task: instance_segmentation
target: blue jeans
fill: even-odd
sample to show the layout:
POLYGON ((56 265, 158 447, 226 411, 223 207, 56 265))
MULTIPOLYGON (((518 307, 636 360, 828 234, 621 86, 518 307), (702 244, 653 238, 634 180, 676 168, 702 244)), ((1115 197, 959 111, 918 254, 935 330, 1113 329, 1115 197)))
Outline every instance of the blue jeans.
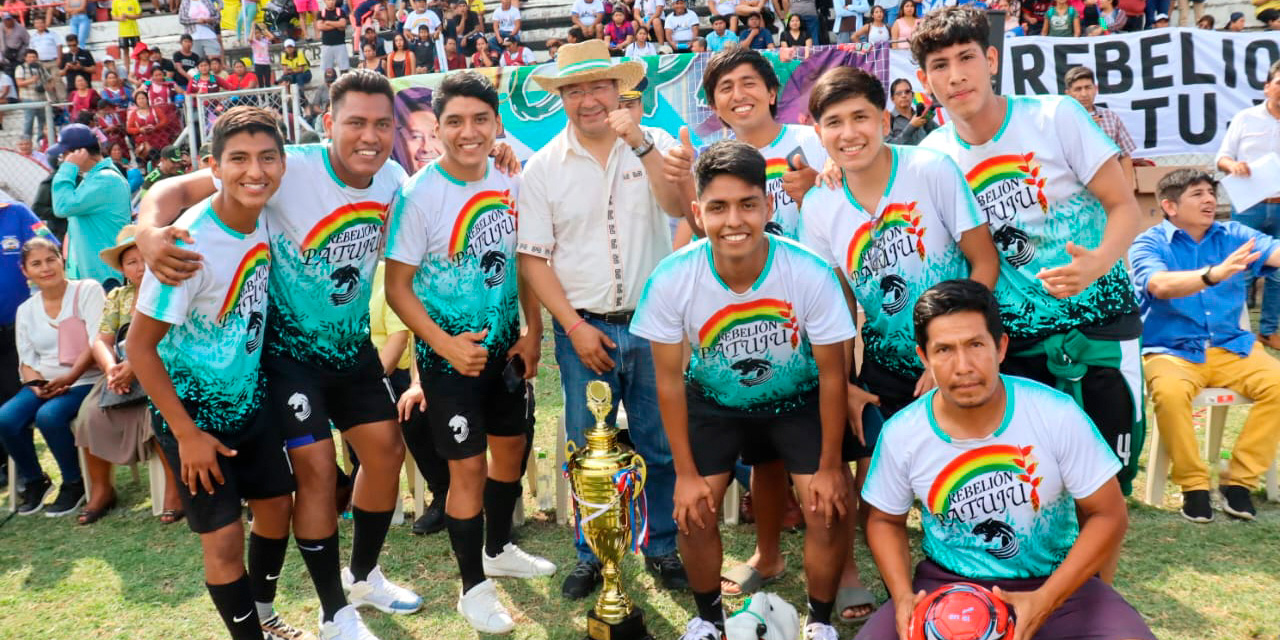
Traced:
MULTIPOLYGON (((899 10, 899 6, 884 8, 886 13, 885 22, 885 27, 891 27, 898 15, 899 10)), ((868 13, 866 20, 870 22, 870 14, 868 13)), ((1166 3, 1170 0, 1164 0, 1166 3)))
MULTIPOLYGON (((1241 211, 1232 210, 1232 220, 1274 237, 1280 237, 1280 203, 1269 203, 1263 202, 1241 211)), ((1263 292, 1262 307, 1260 317, 1259 334, 1265 336, 1275 335, 1280 324, 1280 270, 1266 277, 1263 292)))
MULTIPOLYGON (((648 341, 630 334, 626 326, 587 319, 586 323, 602 331, 618 347, 607 351, 616 366, 602 375, 595 374, 581 362, 562 326, 553 321, 556 360, 560 368, 561 381, 565 392, 565 414, 566 436, 580 448, 585 443, 584 432, 596 422, 585 404, 585 388, 588 381, 603 380, 613 389, 613 409, 608 418, 610 424, 615 420, 619 400, 627 409, 629 436, 637 451, 644 459, 649 473, 644 493, 647 499, 649 542, 642 550, 647 557, 665 556, 676 551, 676 527, 673 519, 675 475, 672 455, 662 423, 657 399, 655 370, 648 341)), ((584 541, 576 544, 579 560, 594 560, 594 555, 584 541)))
POLYGON ((24 387, 12 398, 0 407, 0 439, 13 459, 18 476, 23 484, 39 479, 44 474, 35 450, 33 433, 29 428, 33 421, 43 436, 61 471, 63 483, 79 481, 81 476, 77 452, 70 426, 92 385, 82 384, 71 388, 62 395, 46 400, 37 397, 31 387, 24 387))
POLYGON ((44 107, 39 108, 24 109, 23 136, 28 139, 32 138, 33 128, 37 138, 41 136, 47 136, 47 122, 44 107), (34 129, 34 125, 38 121, 39 125, 39 129, 34 129))
POLYGON ((1171 2, 1170 0, 1147 0, 1145 12, 1145 24, 1148 29, 1154 24, 1154 16, 1159 13, 1169 14, 1171 2))
POLYGON ((83 48, 88 49, 88 43, 90 31, 91 19, 86 13, 80 13, 71 17, 69 24, 70 30, 77 36, 79 45, 83 48))
POLYGON ((814 46, 824 44, 826 37, 821 34, 820 20, 818 16, 800 15, 802 22, 807 33, 812 39, 814 46))

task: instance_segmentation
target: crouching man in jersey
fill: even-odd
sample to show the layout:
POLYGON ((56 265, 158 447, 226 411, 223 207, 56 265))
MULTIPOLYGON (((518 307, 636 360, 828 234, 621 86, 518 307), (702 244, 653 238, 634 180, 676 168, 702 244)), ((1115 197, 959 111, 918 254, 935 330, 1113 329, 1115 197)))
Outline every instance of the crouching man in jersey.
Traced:
POLYGON ((1125 502, 1115 475, 1121 464, 1089 418, 1070 396, 1031 380, 998 373, 1009 346, 995 297, 986 286, 971 280, 948 280, 931 287, 916 302, 913 315, 919 357, 936 381, 936 388, 903 409, 884 425, 861 496, 870 506, 867 540, 891 597, 857 634, 856 640, 906 640, 914 606, 926 593, 950 582, 968 581, 990 588, 1013 609, 1017 625, 1012 640, 1155 640, 1139 614, 1111 587, 1096 576, 1121 545, 1128 522, 1125 502), (906 523, 911 506, 920 501, 925 559, 918 564, 912 580, 906 523))
POLYGON ((693 215, 707 237, 662 260, 645 286, 630 331, 651 341, 660 407, 677 474, 674 501, 679 543, 699 614, 688 625, 682 640, 720 640, 723 634, 720 574, 723 553, 716 515, 739 455, 749 464, 781 458, 801 497, 807 526, 804 559, 809 598, 809 619, 803 635, 807 639, 837 640, 830 618, 849 542, 845 519, 849 484, 840 459, 847 414, 844 343, 856 334, 838 283, 825 261, 798 244, 764 231, 772 210, 766 190, 766 161, 759 151, 743 141, 721 141, 702 153, 694 168, 698 196, 693 215), (685 376, 684 345, 692 343, 692 360, 685 376))

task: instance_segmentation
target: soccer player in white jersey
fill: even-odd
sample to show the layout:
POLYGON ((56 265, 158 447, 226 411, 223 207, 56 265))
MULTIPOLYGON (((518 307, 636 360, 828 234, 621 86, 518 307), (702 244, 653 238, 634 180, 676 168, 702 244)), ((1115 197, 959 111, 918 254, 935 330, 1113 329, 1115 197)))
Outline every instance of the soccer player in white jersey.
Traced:
MULTIPOLYGON (((397 500, 404 445, 396 420, 395 403, 369 335, 368 313, 372 279, 382 245, 382 230, 390 205, 406 175, 389 157, 393 138, 392 90, 386 78, 360 69, 344 75, 331 86, 331 109, 323 119, 333 138, 326 144, 286 146, 287 167, 280 188, 263 210, 273 263, 263 365, 268 381, 267 407, 279 419, 297 482, 293 527, 295 539, 321 599, 321 637, 360 640, 372 638, 354 607, 367 604, 387 613, 412 613, 420 607, 420 597, 386 579, 376 564, 397 500), (330 424, 341 430, 361 461, 353 496, 353 545, 350 567, 339 572, 335 487, 336 464, 330 424)), ((203 171, 164 181, 149 193, 140 212, 139 246, 156 276, 175 281, 190 277, 202 256, 175 247, 170 239, 184 237, 180 229, 156 227, 171 220, 175 212, 213 191, 210 173, 203 171)), ((280 567, 285 547, 279 544, 273 564, 280 567)))
POLYGON ((933 375, 937 386, 885 423, 861 497, 872 506, 867 529, 867 540, 891 598, 860 630, 855 640, 906 639, 914 607, 924 595, 943 585, 963 581, 987 587, 1010 606, 1017 623, 1010 640, 1155 640, 1141 615, 1097 575, 1121 546, 1128 523, 1124 498, 1115 476, 1121 465, 1094 425, 1071 397, 1032 380, 998 373, 1010 341, 1004 332, 995 297, 985 285, 969 280, 949 280, 934 286, 918 298, 912 311, 918 356, 933 375), (912 505, 919 502, 924 559, 911 570, 907 521, 912 505))
POLYGON ((1123 259, 1139 228, 1139 210, 1119 161, 1120 150, 1073 98, 1062 96, 998 96, 990 84, 999 62, 996 49, 988 45, 989 28, 986 13, 967 5, 940 8, 927 15, 912 36, 912 54, 921 66, 917 76, 946 110, 950 121, 930 134, 919 146, 941 151, 956 161, 974 193, 1004 262, 995 291, 1011 346, 1001 370, 1043 382, 1071 394, 1093 420, 1124 466, 1117 478, 1128 493, 1143 442, 1143 386, 1139 349, 1141 324, 1132 284, 1123 259))
MULTIPOLYGON (((823 168, 828 156, 814 131, 805 126, 779 123, 776 119, 780 84, 772 65, 758 51, 747 48, 730 48, 712 55, 703 73, 702 88, 708 104, 723 124, 731 130, 733 138, 746 142, 757 148, 767 161, 767 192, 773 204, 773 215, 766 230, 796 240, 802 198, 816 178, 815 168, 823 168)), ((695 195, 691 170, 694 157, 685 130, 681 135, 686 146, 678 147, 664 157, 664 170, 670 179, 679 183, 692 200, 695 195)))
MULTIPOLYGON (((797 239, 801 198, 814 183, 816 172, 811 167, 823 167, 828 157, 815 132, 809 127, 779 123, 776 118, 780 84, 772 65, 757 51, 747 48, 730 48, 712 55, 704 71, 702 85, 706 100, 723 124, 731 130, 733 138, 754 146, 766 160, 766 192, 771 202, 772 216, 766 223, 766 231, 792 239, 797 239)), ((751 497, 756 516, 757 550, 747 562, 725 573, 725 595, 739 595, 745 587, 755 587, 776 577, 785 569, 780 548, 780 536, 788 486, 785 470, 780 459, 755 465, 751 477, 751 497)), ((690 200, 696 197, 692 170, 695 154, 686 128, 681 129, 681 144, 664 155, 664 173, 668 180, 679 185, 690 200)), ((691 215, 688 221, 697 235, 702 235, 691 215)))
POLYGON ((515 202, 520 181, 494 170, 489 155, 499 128, 499 93, 487 77, 466 70, 448 75, 434 93, 432 106, 444 155, 417 172, 402 188, 392 212, 386 251, 387 301, 416 336, 417 361, 427 402, 427 422, 437 450, 449 462, 450 482, 444 517, 463 583, 457 609, 478 632, 507 634, 515 626, 488 576, 534 577, 554 574, 556 565, 523 551, 510 541, 513 509, 521 494, 520 479, 525 452, 530 390, 524 380, 534 376, 540 356, 541 314, 535 297, 518 281, 515 202), (527 320, 522 332, 519 311, 527 320))
POLYGON ((716 513, 740 455, 748 464, 781 458, 800 494, 806 522, 804 562, 809 598, 809 616, 805 639, 837 640, 831 621, 835 597, 849 543, 846 502, 850 488, 840 455, 846 423, 845 345, 856 333, 833 273, 821 258, 794 242, 763 231, 771 209, 766 189, 766 161, 749 143, 731 140, 715 143, 702 154, 695 167, 698 201, 694 203, 695 219, 708 235, 663 260, 648 280, 629 331, 650 341, 657 378, 658 401, 677 472, 674 501, 680 546, 699 615, 685 628, 684 640, 719 640, 723 632, 720 574, 722 552, 716 513), (691 347, 692 355, 686 376, 684 353, 691 347))
POLYGON ((224 181, 220 191, 186 211, 174 225, 187 231, 187 245, 209 258, 208 268, 174 286, 161 284, 150 271, 143 277, 127 344, 128 357, 153 406, 153 429, 164 454, 183 481, 180 493, 190 529, 200 535, 207 589, 233 640, 261 640, 267 627, 277 631, 288 625, 261 615, 255 604, 269 578, 252 560, 247 574, 244 564, 244 530, 241 519, 241 499, 247 499, 254 514, 252 536, 287 541, 293 482, 276 420, 265 407, 266 385, 260 371, 270 267, 267 232, 260 215, 285 173, 284 143, 275 117, 263 109, 243 106, 230 109, 217 120, 212 131, 213 173, 224 181))

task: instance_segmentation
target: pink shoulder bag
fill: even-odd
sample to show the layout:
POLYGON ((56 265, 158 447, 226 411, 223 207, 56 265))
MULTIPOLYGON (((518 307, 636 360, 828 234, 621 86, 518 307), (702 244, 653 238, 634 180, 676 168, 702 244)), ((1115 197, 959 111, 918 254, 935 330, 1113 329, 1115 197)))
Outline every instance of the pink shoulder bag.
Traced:
POLYGON ((79 287, 78 283, 73 292, 73 314, 59 322, 57 328, 59 365, 68 366, 74 366, 79 357, 89 348, 87 325, 84 319, 79 316, 78 301, 78 291, 79 287))

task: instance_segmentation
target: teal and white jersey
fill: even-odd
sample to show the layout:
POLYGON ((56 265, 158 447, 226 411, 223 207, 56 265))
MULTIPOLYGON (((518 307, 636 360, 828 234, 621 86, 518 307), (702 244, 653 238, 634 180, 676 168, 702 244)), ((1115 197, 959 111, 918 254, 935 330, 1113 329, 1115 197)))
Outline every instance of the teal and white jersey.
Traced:
POLYGON ((287 168, 279 188, 263 210, 274 264, 271 274, 268 352, 288 356, 300 361, 333 369, 344 369, 354 364, 357 352, 370 345, 369 306, 373 276, 382 251, 382 230, 395 195, 406 177, 404 170, 391 159, 376 173, 369 188, 359 189, 341 183, 330 164, 328 144, 286 146, 287 168))
POLYGON ((855 296, 867 314, 861 333, 867 357, 903 377, 918 378, 923 370, 916 356, 912 304, 929 287, 946 280, 967 277, 971 268, 957 244, 964 233, 985 223, 959 170, 949 158, 935 151, 909 146, 887 145, 894 157, 889 181, 874 213, 866 212, 853 197, 846 182, 838 189, 814 188, 805 197, 800 224, 800 241, 845 275, 855 296))
MULTIPOLYGON (((508 177, 490 166, 484 178, 475 182, 464 182, 448 174, 436 161, 417 172, 404 184, 393 208, 386 250, 387 259, 418 267, 412 287, 434 322, 451 335, 488 329, 484 344, 491 358, 502 358, 519 337, 519 308, 516 246, 518 178, 508 177)), ((419 367, 430 370, 453 371, 451 364, 430 349, 423 340, 416 340, 419 367)))
POLYGON ((739 294, 726 287, 715 270, 709 241, 705 239, 693 243, 663 260, 648 280, 630 326, 631 334, 667 345, 686 341, 692 345, 692 357, 686 377, 688 383, 710 401, 725 408, 765 412, 781 412, 793 409, 802 396, 818 387, 818 372, 810 344, 827 345, 850 339, 857 333, 834 274, 818 256, 794 242, 765 233, 770 248, 766 264, 753 286, 739 294))
POLYGON ((1090 496, 1117 473, 1122 466, 1088 417, 1069 396, 1031 380, 1001 375, 1007 393, 1004 420, 993 434, 978 440, 953 440, 936 424, 933 408, 935 388, 893 416, 883 427, 862 492, 863 499, 885 513, 905 515, 916 500, 921 503, 925 555, 949 571, 974 579, 1016 579, 1048 576, 1063 562, 1079 534, 1075 500, 1090 496))
POLYGON ((767 231, 793 240, 797 239, 801 213, 798 205, 783 189, 783 175, 789 171, 789 161, 798 154, 802 156, 807 164, 820 172, 827 161, 828 156, 815 130, 811 126, 783 124, 777 138, 767 146, 758 149, 766 161, 766 191, 772 201, 774 210, 772 218, 766 227, 767 231))
POLYGON ((203 267, 190 278, 174 286, 161 284, 148 268, 139 288, 136 311, 172 325, 156 349, 177 392, 199 429, 220 434, 237 434, 249 426, 265 395, 265 379, 260 375, 259 366, 268 312, 268 285, 271 262, 267 233, 261 220, 253 233, 242 234, 224 225, 211 206, 211 198, 187 210, 173 225, 188 230, 193 242, 183 247, 203 254, 203 267))
POLYGON ((960 166, 984 216, 991 225, 992 236, 1003 258, 1002 273, 995 289, 1005 327, 1013 338, 1039 338, 1084 326, 1105 324, 1137 310, 1130 278, 1121 260, 1084 292, 1065 300, 1050 296, 1036 276, 1041 270, 1063 266, 1071 260, 1065 249, 1068 241, 1089 249, 1097 248, 1102 239, 1108 215, 1100 202, 1086 187, 1103 163, 1121 151, 1073 98, 1061 96, 1017 96, 1006 98, 1008 106, 1004 123, 991 141, 981 145, 970 145, 959 138, 951 122, 932 132, 920 145, 948 154, 960 166))

